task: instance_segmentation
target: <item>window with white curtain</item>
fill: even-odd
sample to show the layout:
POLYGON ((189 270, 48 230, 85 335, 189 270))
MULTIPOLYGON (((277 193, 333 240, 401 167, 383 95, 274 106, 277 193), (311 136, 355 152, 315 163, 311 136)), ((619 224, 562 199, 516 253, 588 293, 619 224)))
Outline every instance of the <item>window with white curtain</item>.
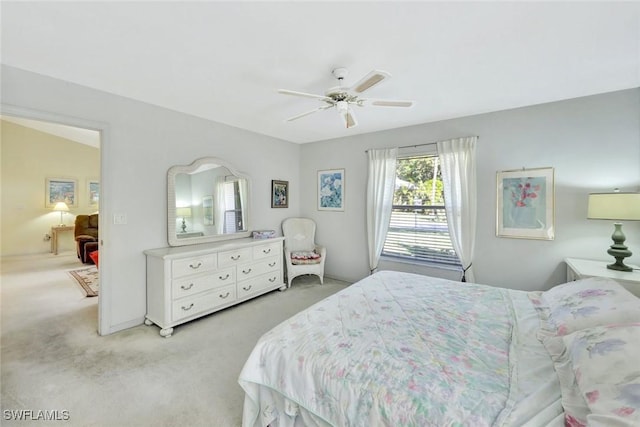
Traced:
POLYGON ((443 185, 437 155, 421 155, 397 159, 395 191, 389 229, 381 256, 415 262, 459 267, 461 265, 452 244, 448 228, 443 196, 443 185))

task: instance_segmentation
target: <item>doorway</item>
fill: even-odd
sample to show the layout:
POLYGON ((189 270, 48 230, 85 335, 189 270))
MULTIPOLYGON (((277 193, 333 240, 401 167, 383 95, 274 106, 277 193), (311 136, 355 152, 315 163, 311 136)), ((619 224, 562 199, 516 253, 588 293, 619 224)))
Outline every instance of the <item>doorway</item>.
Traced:
MULTIPOLYGON (((108 232, 108 227, 104 227, 104 215, 106 203, 104 195, 105 180, 105 163, 104 148, 107 137, 107 124, 88 121, 83 119, 63 116, 57 114, 12 106, 2 105, 0 112, 2 120, 56 136, 56 140, 66 140, 80 144, 86 144, 97 148, 99 169, 93 173, 84 173, 83 176, 74 177, 72 171, 60 178, 69 178, 75 182, 78 201, 70 210, 74 215, 99 212, 99 231, 100 267, 108 264, 108 254, 103 249, 103 243, 108 232), (99 184, 99 194, 95 194, 96 184, 99 184), (94 191, 94 195, 89 195, 90 188, 94 191)), ((105 316, 109 311, 106 306, 109 290, 107 275, 104 268, 98 268, 98 278, 99 282, 97 332, 101 335, 107 335, 109 323, 105 316)), ((25 215, 29 203, 46 203, 46 197, 20 204, 19 209, 25 209, 25 215)), ((47 210, 43 210, 44 205, 40 205, 40 212, 46 213, 39 216, 51 222, 50 214, 47 210)), ((42 178, 41 189, 46 187, 46 180, 42 178)), ((59 171, 64 169, 56 169, 52 166, 46 168, 59 171)), ((73 149, 73 144, 68 144, 69 149, 73 149)), ((25 169, 34 169, 24 165, 25 169)), ((47 169, 44 174, 51 174, 47 169)), ((40 181, 39 176, 35 180, 40 181)), ((84 145, 85 150, 89 149, 84 145)))

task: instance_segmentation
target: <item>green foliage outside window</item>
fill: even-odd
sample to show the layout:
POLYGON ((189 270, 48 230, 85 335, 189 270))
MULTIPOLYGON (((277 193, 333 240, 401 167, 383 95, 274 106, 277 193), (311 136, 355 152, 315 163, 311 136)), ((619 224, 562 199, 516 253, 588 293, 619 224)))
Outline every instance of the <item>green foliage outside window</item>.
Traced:
POLYGON ((397 160, 396 175, 398 179, 395 190, 393 205, 444 205, 443 192, 443 185, 437 156, 429 156, 416 158, 400 159, 397 160), (433 177, 435 170, 435 183, 433 177))

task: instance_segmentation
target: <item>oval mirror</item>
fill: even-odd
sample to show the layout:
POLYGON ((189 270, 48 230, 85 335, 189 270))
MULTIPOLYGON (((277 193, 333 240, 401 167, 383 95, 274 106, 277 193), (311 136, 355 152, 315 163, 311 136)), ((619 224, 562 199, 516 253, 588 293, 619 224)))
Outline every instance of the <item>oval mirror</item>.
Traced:
POLYGON ((168 201, 168 240, 170 246, 181 246, 247 237, 250 235, 249 211, 250 189, 249 177, 235 170, 231 165, 220 159, 212 157, 199 158, 191 164, 186 166, 178 165, 170 168, 167 175, 168 201))

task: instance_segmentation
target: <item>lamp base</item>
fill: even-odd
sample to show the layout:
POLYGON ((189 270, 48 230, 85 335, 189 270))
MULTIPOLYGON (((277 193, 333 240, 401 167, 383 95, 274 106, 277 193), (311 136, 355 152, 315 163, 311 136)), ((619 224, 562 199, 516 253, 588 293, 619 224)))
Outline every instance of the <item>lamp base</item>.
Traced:
POLYGON ((633 271, 633 268, 628 266, 623 263, 622 259, 617 259, 615 263, 607 265, 607 268, 612 270, 629 272, 633 271))
POLYGON ((624 244, 626 237, 622 231, 622 223, 615 223, 614 225, 615 229, 611 239, 615 242, 614 243, 607 252, 610 255, 616 259, 615 263, 607 265, 607 268, 613 270, 629 272, 633 270, 632 268, 624 264, 623 259, 629 257, 633 254, 624 244))

